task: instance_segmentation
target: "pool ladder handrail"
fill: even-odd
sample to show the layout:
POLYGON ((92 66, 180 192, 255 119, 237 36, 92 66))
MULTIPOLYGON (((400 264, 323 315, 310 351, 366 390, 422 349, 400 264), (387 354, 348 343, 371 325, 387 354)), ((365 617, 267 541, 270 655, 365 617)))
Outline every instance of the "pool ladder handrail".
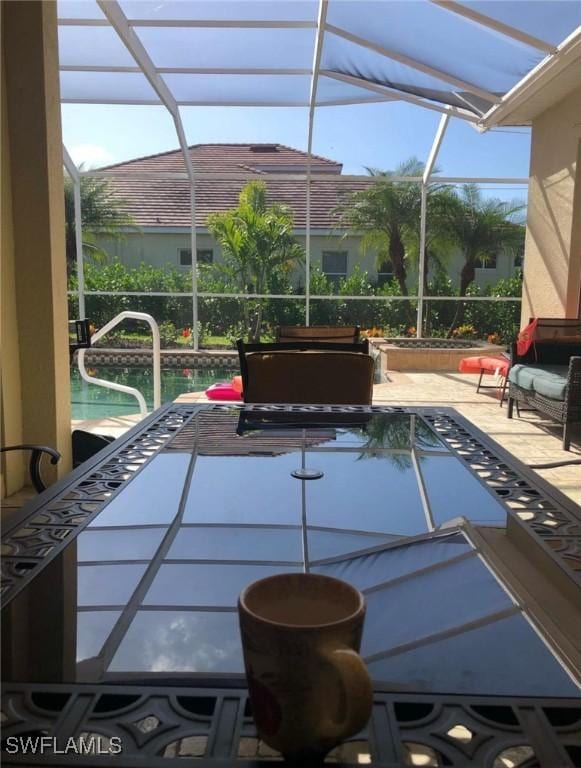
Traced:
MULTIPOLYGON (((116 316, 91 336, 91 343, 96 342, 125 319, 132 319, 141 320, 149 324, 152 332, 153 342, 153 400, 154 410, 161 406, 161 370, 160 337, 159 328, 154 318, 149 314, 131 311, 123 311, 116 316)), ((89 383, 106 388, 126 393, 133 396, 137 399, 141 414, 145 416, 148 412, 145 399, 141 392, 136 388, 94 377, 88 374, 85 367, 85 358, 86 348, 78 349, 78 367, 81 377, 89 383)))

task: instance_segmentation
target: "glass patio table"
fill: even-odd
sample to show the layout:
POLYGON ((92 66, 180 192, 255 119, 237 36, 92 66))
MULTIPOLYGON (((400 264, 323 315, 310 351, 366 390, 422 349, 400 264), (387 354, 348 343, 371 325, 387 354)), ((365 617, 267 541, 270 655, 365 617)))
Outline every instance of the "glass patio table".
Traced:
MULTIPOLYGON (((481 526, 518 527, 531 537, 531 545, 546 550, 568 578, 576 579, 571 553, 579 534, 576 509, 450 408, 185 405, 169 404, 51 488, 25 509, 3 534, 3 662, 5 735, 49 733, 62 741, 83 734, 122 738, 123 750, 113 764, 161 764, 188 755, 207 765, 252 764, 270 757, 255 738, 246 695, 236 609, 237 594, 250 582, 275 573, 309 571, 345 579, 366 594, 367 614, 361 651, 375 686, 376 698, 370 726, 339 753, 338 760, 382 765, 419 764, 409 744, 422 745, 425 765, 492 765, 502 751, 518 749, 509 759, 552 759, 551 765, 574 765, 581 715, 576 678, 479 545, 481 526), (557 527, 562 546, 557 554, 549 539, 557 527)), ((36 755, 27 763, 54 764, 54 755, 36 755)), ((6 754, 6 764, 22 764, 22 756, 6 754)))

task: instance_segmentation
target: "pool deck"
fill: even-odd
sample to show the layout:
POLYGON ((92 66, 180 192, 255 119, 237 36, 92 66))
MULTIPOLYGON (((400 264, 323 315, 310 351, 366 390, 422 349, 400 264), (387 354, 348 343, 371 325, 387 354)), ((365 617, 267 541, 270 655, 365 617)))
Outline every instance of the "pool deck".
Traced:
POLYGON ((103 434, 117 438, 139 423, 143 417, 141 414, 130 414, 130 415, 110 417, 99 419, 71 420, 71 430, 78 429, 98 434, 103 434))
MULTIPOLYGON (((497 393, 494 389, 476 394, 477 375, 440 372, 390 372, 388 374, 389 382, 374 385, 373 404, 423 405, 428 406, 441 405, 455 408, 489 436, 526 464, 546 463, 581 458, 581 426, 573 432, 573 440, 570 453, 561 449, 562 426, 534 412, 523 412, 520 418, 506 419, 506 404, 500 407, 497 393)), ((581 464, 553 469, 538 470, 538 474, 581 505, 581 464)), ((140 415, 131 415, 98 420, 73 421, 73 427, 117 437, 139 422, 140 415)), ((179 396, 175 402, 208 402, 203 392, 192 392, 179 396)), ((490 376, 488 384, 495 381, 490 376)))

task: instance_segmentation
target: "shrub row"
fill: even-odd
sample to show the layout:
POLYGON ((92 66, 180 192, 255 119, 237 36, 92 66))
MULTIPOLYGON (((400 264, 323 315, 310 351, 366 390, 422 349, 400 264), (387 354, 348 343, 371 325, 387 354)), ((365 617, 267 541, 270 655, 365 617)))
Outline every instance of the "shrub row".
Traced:
MULTIPOLYGON (((100 266, 85 264, 86 291, 108 291, 115 295, 86 297, 86 314, 98 328, 120 312, 128 309, 151 314, 163 328, 164 344, 170 346, 172 335, 183 338, 192 324, 192 300, 187 296, 127 295, 127 292, 148 294, 152 292, 191 293, 192 273, 142 264, 138 269, 128 269, 118 262, 100 266)), ((370 280, 368 273, 356 268, 351 275, 334 284, 317 267, 311 271, 311 295, 329 295, 330 299, 312 299, 310 303, 310 324, 356 324, 363 328, 380 328, 389 336, 409 333, 416 322, 417 301, 398 298, 400 289, 395 281, 379 286, 370 280), (349 296, 360 297, 385 297, 386 301, 344 298, 349 296)), ((269 338, 278 324, 305 324, 305 303, 288 279, 280 278, 272 288, 273 293, 288 295, 289 299, 248 299, 199 297, 198 314, 201 336, 223 336, 231 340, 248 334, 242 322, 242 306, 252 309, 262 303, 262 335, 269 338)), ((470 302, 463 302, 462 326, 464 334, 483 339, 495 333, 500 341, 506 342, 514 338, 520 322, 520 302, 470 302)), ((431 300, 424 304, 424 335, 449 336, 456 309, 456 302, 431 300)), ((469 287, 469 296, 521 297, 521 279, 519 275, 483 289, 473 284, 469 287)), ((200 267, 197 290, 202 293, 232 293, 233 289, 210 267, 200 267)), ((427 296, 443 296, 458 295, 447 276, 440 276, 429 282, 427 296)), ((69 315, 75 318, 77 311, 76 296, 69 299, 69 315)), ((128 323, 127 330, 140 331, 139 325, 128 323)), ((76 291, 76 280, 72 275, 69 288, 76 291)))

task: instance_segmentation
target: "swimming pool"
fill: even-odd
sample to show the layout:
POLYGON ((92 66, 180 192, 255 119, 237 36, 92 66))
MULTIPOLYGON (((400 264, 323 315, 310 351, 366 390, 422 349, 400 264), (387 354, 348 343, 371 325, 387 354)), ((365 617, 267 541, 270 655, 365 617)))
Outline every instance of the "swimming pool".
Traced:
MULTIPOLYGON (((95 419, 139 413, 139 407, 136 399, 130 395, 101 387, 85 382, 80 376, 78 369, 75 365, 71 370, 71 402, 73 419, 95 419)), ((237 371, 221 367, 213 368, 174 368, 161 370, 161 403, 172 401, 180 394, 205 390, 209 386, 218 381, 229 381, 237 371)), ((131 367, 87 366, 87 370, 91 375, 107 380, 138 388, 144 396, 149 409, 153 409, 153 372, 151 366, 131 367)))

